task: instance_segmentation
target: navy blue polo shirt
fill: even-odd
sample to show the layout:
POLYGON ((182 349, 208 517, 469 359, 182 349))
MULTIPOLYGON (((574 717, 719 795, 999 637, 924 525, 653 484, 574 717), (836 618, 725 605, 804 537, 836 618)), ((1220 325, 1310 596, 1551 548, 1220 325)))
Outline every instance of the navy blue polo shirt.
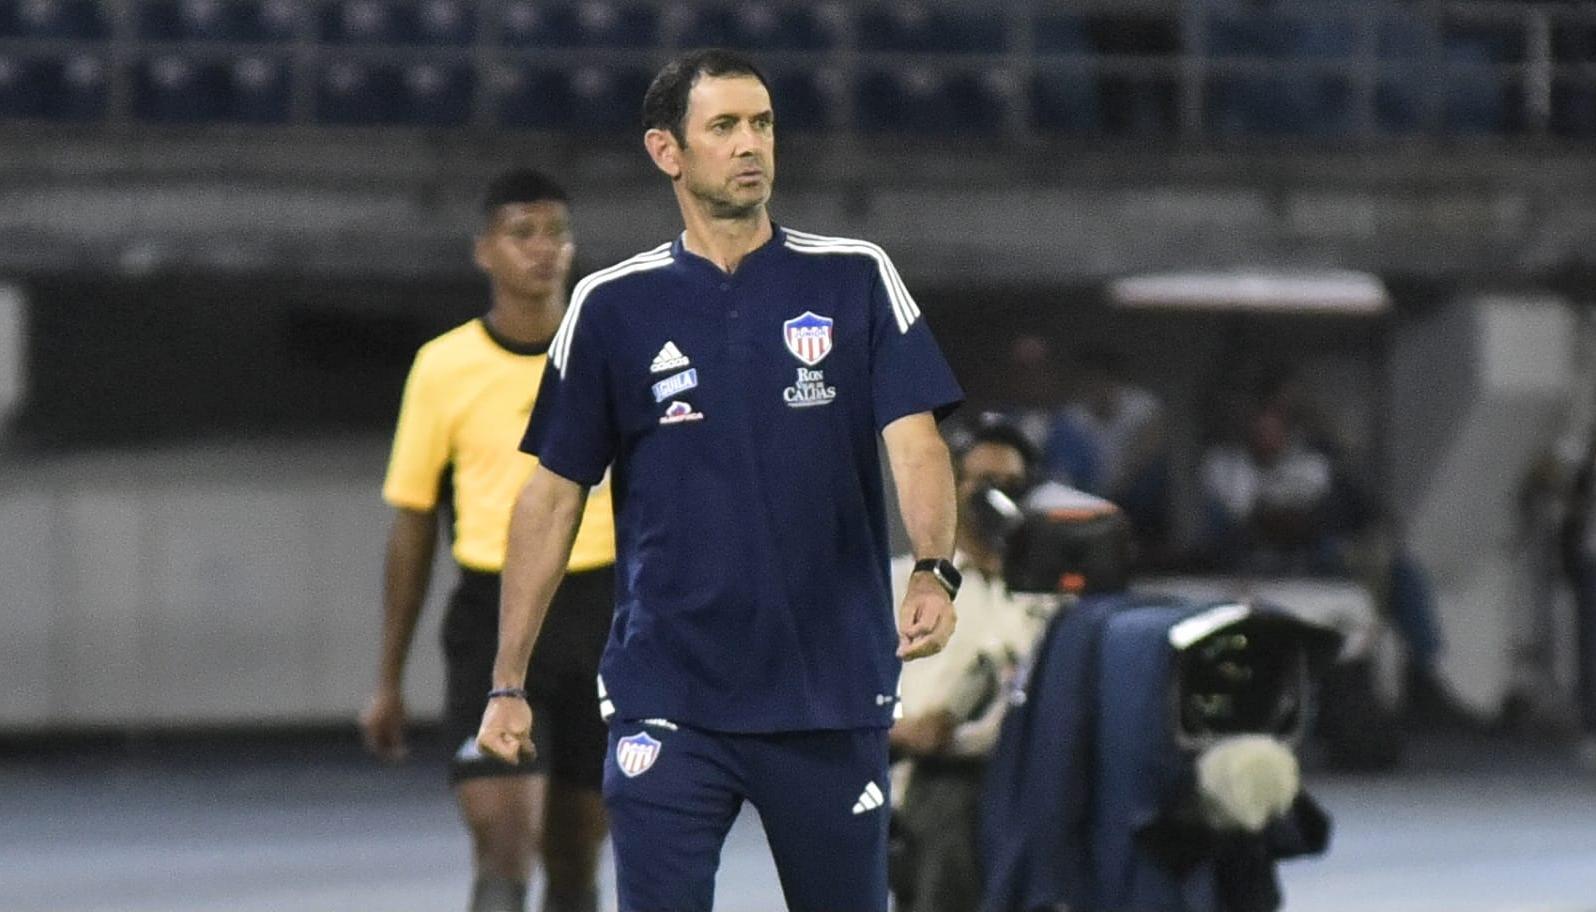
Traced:
POLYGON ((770 241, 750 253, 732 274, 685 250, 681 238, 588 276, 577 285, 552 351, 523 447, 556 474, 592 486, 611 469, 617 540, 617 606, 599 677, 604 711, 624 719, 661 718, 722 732, 769 732, 890 726, 894 715, 900 666, 888 570, 889 552, 878 441, 881 428, 911 413, 951 413, 963 395, 899 274, 881 248, 862 242, 776 228, 770 241))

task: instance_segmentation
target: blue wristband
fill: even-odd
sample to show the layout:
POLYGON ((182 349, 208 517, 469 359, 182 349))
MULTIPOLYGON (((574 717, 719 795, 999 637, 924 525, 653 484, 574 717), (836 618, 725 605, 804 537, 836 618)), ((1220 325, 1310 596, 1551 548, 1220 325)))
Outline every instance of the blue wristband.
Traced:
POLYGON ((519 699, 523 700, 527 700, 527 691, 523 688, 514 687, 510 688, 503 688, 493 689, 488 692, 487 697, 489 700, 502 697, 519 699))

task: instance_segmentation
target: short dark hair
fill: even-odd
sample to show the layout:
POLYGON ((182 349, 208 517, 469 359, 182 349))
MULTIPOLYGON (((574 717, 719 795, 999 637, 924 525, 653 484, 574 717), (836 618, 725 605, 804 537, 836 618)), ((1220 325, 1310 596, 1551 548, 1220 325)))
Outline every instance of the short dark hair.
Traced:
POLYGON ((690 91, 700 77, 753 76, 769 91, 768 81, 751 59, 737 52, 715 48, 695 50, 679 55, 664 66, 654 78, 644 96, 642 111, 642 122, 644 130, 659 129, 669 130, 681 146, 686 146, 684 123, 690 91))
POLYGON ((1020 455, 1028 474, 1036 470, 1041 460, 1041 455, 1038 449, 1017 424, 1007 417, 997 413, 985 413, 978 418, 959 451, 958 459, 961 464, 964 457, 978 445, 989 444, 1010 447, 1020 455))
POLYGON ((500 174, 489 182, 482 200, 482 216, 490 220, 501 206, 518 203, 530 203, 550 201, 570 204, 569 196, 563 187, 543 172, 527 168, 517 168, 500 174))

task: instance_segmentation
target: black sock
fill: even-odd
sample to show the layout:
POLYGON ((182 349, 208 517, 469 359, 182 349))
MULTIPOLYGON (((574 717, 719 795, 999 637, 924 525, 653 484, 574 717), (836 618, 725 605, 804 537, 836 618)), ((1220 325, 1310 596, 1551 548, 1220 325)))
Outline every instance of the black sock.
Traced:
POLYGON ((598 894, 596 888, 580 893, 557 895, 552 891, 546 891, 542 908, 542 912, 598 912, 598 894))
POLYGON ((498 877, 480 876, 473 883, 471 903, 468 912, 525 912, 527 886, 525 882, 498 877))

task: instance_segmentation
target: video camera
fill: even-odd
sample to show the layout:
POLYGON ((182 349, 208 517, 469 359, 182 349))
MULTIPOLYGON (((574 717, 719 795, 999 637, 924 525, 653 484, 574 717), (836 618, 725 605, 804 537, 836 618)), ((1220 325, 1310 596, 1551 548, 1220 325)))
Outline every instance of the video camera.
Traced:
POLYGON ((1121 510, 1111 502, 1050 481, 1023 493, 989 485, 975 490, 967 505, 975 528, 993 550, 1004 555, 1004 579, 1011 592, 1069 595, 1085 595, 1123 591, 1128 584, 1135 549, 1131 525, 1121 510))

